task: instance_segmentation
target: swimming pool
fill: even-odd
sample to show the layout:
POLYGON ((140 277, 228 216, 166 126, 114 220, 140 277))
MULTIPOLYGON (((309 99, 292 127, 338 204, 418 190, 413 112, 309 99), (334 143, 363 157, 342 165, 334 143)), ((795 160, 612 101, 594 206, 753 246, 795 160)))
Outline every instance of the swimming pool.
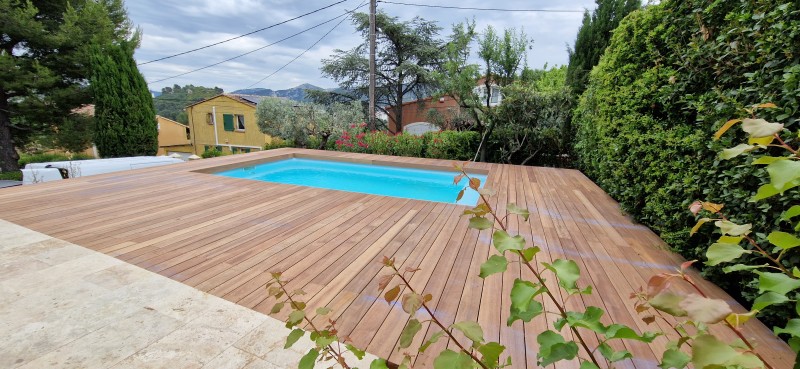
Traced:
MULTIPOLYGON (((365 164, 298 158, 291 158, 283 160, 218 172, 214 174, 230 177, 288 184, 344 191, 429 201, 470 205, 476 205, 479 197, 478 193, 467 187, 467 179, 463 178, 459 184, 453 184, 453 179, 458 172, 395 167, 382 165, 365 164), (458 192, 466 186, 467 189, 462 199, 456 202, 458 192)), ((487 175, 469 173, 472 177, 480 179, 482 187, 487 175)))

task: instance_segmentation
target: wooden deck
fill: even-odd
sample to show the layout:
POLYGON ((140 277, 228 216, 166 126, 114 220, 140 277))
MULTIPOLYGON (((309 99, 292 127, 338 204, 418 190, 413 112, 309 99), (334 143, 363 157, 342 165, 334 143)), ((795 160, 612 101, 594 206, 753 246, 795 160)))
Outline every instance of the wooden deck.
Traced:
MULTIPOLYGON (((387 306, 377 289, 378 277, 386 273, 378 261, 384 256, 394 257, 402 266, 420 267, 412 279, 413 288, 432 294, 436 315, 446 323, 475 319, 483 325, 487 339, 501 341, 513 359, 515 368, 536 367, 536 336, 553 317, 541 316, 526 324, 505 325, 509 307, 508 292, 515 277, 532 277, 513 263, 506 274, 479 279, 479 266, 491 255, 489 231, 468 230, 463 206, 303 187, 223 177, 204 173, 221 166, 241 166, 246 162, 290 155, 317 155, 349 160, 383 161, 403 165, 453 168, 450 161, 288 149, 283 149, 0 190, 0 218, 118 258, 266 314, 273 305, 263 287, 272 271, 282 271, 291 288, 303 288, 310 310, 322 305, 332 307, 342 334, 371 353, 397 361, 401 357, 395 346, 408 317, 398 306, 387 306)), ((499 192, 492 200, 501 211, 509 201, 528 208, 532 214, 528 223, 512 219, 509 227, 543 248, 539 262, 564 257, 574 259, 582 269, 580 285, 593 284, 596 293, 568 300, 572 309, 591 304, 606 310, 605 324, 615 321, 643 330, 658 330, 657 325, 647 326, 637 316, 628 295, 655 273, 673 270, 683 259, 664 250, 663 242, 647 228, 633 223, 619 212, 617 203, 578 171, 560 169, 474 163, 469 167, 489 172, 487 186, 499 192)), ((745 333, 759 342, 759 351, 774 368, 789 368, 794 359, 789 349, 758 321, 748 322, 745 333)), ((636 360, 623 363, 621 367, 654 369, 657 354, 647 345, 629 344, 636 360)), ((713 296, 733 300, 711 284, 703 282, 713 296)), ((433 357, 423 355, 417 362, 418 367, 430 367, 433 357)), ((427 352, 438 352, 448 342, 442 341, 427 352)), ((667 340, 663 337, 656 340, 656 353, 667 340)), ((558 367, 569 368, 578 366, 563 362, 558 367)))

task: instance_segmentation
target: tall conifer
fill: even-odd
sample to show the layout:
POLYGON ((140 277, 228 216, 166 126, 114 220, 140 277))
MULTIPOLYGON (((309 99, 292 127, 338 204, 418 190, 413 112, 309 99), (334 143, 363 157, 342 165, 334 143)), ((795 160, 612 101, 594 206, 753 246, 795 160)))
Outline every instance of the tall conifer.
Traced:
POLYGON ((154 155, 158 148, 158 132, 153 101, 145 80, 139 71, 133 58, 134 43, 124 42, 120 44, 94 49, 92 55, 92 70, 91 85, 95 101, 95 142, 101 157, 114 157, 154 155))

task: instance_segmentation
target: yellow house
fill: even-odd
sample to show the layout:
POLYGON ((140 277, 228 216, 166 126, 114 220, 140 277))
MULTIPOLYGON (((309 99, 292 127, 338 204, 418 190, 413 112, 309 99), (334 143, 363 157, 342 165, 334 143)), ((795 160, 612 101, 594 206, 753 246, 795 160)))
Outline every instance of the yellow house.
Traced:
POLYGON ((168 155, 177 153, 183 156, 187 157, 194 153, 189 126, 185 125, 173 120, 157 115, 156 117, 158 125, 158 150, 157 155, 168 155))
POLYGON ((195 154, 200 155, 204 152, 215 148, 226 153, 245 153, 262 150, 265 144, 271 142, 271 137, 261 132, 257 127, 255 113, 257 104, 264 96, 221 94, 185 107, 189 121, 192 143, 195 154))

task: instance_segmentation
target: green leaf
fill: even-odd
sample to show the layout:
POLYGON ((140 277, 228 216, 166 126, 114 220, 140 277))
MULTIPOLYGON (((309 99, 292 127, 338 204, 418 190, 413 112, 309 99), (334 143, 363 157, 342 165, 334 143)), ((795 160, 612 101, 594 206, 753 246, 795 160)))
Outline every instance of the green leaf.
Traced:
POLYGON ((270 312, 270 314, 275 314, 280 312, 284 306, 284 303, 282 302, 278 302, 280 303, 276 303, 272 308, 270 312))
POLYGON ((416 319, 411 318, 408 322, 405 327, 402 331, 399 340, 399 348, 405 348, 409 347, 413 340, 416 334, 421 330, 422 326, 420 322, 416 319))
POLYGON ((775 334, 788 334, 795 337, 800 337, 800 319, 792 319, 787 322, 786 328, 777 328, 779 327, 774 328, 775 334))
POLYGON ((316 309, 316 314, 319 315, 323 316, 326 315, 331 312, 331 309, 326 307, 320 307, 316 309))
POLYGON ((461 331, 464 335, 472 341, 477 344, 483 343, 484 340, 482 328, 478 323, 469 321, 464 321, 451 325, 451 328, 461 331))
POLYGON ((316 360, 320 352, 316 349, 312 349, 302 357, 298 365, 298 369, 313 369, 316 360))
POLYGON ((583 361, 580 366, 579 369, 600 369, 598 366, 593 363, 589 361, 583 361))
POLYGON ((469 227, 474 229, 481 230, 489 229, 493 227, 493 222, 485 217, 480 216, 476 216, 469 219, 469 227))
POLYGON ((681 369, 685 368, 690 361, 691 361, 691 357, 677 349, 669 349, 664 351, 661 362, 658 368, 667 369, 681 369))
POLYGON ((530 214, 529 210, 525 208, 519 207, 515 204, 508 204, 507 207, 507 211, 512 214, 515 214, 520 216, 525 220, 527 221, 530 215, 530 214))
POLYGON ((756 271, 755 273, 759 274, 759 293, 763 293, 769 291, 784 295, 791 291, 800 287, 800 280, 792 278, 784 274, 768 272, 756 271))
POLYGON ((777 157, 767 156, 763 156, 753 160, 751 164, 756 165, 768 165, 780 160, 787 160, 790 158, 786 157, 777 157))
POLYGON ((608 361, 613 362, 621 361, 622 360, 632 358, 632 354, 626 350, 619 351, 615 351, 611 346, 606 343, 601 343, 597 348, 600 352, 608 361))
POLYGON ((543 264, 546 268, 552 271, 556 274, 560 286, 568 291, 572 292, 576 291, 577 287, 576 283, 580 276, 580 270, 577 264, 573 260, 557 259, 552 264, 544 263, 543 264))
POLYGON ((725 220, 719 220, 714 223, 719 228, 723 235, 736 236, 746 235, 746 234, 750 233, 752 226, 751 224, 747 224, 741 225, 725 220))
POLYGON ((288 334, 284 348, 284 349, 288 349, 289 348, 295 343, 303 336, 305 332, 301 329, 294 329, 288 334))
POLYGON ((683 301, 684 297, 673 293, 669 291, 662 291, 651 299, 649 300, 649 304, 656 309, 667 313, 673 316, 679 317, 686 316, 687 312, 679 306, 682 300, 683 301))
POLYGON ((466 188, 462 188, 458 193, 457 196, 456 201, 460 201, 462 199, 465 192, 466 188))
POLYGON ((531 262, 536 254, 542 250, 538 247, 534 246, 522 250, 522 255, 524 260, 528 262, 531 262))
POLYGON ((504 256, 500 255, 492 255, 488 260, 481 265, 479 277, 485 278, 493 274, 505 272, 507 269, 508 261, 504 256))
POLYGON ((441 331, 437 331, 436 333, 432 334, 430 338, 424 343, 420 346, 419 350, 420 354, 427 350, 428 347, 432 344, 437 342, 439 338, 443 336, 445 332, 441 331))
POLYGON ((780 231, 774 231, 769 234, 767 238, 770 243, 784 250, 791 249, 800 246, 800 238, 788 233, 780 231))
POLYGON ((700 335, 694 340, 692 348, 692 362, 696 368, 717 367, 725 367, 727 362, 739 354, 738 352, 726 344, 720 341, 713 336, 709 335, 700 335))
POLYGON ((510 296, 511 300, 510 313, 507 323, 510 327, 515 320, 522 320, 526 323, 543 312, 543 306, 533 298, 543 292, 545 287, 517 278, 514 282, 510 296))
POLYGON ((727 243, 713 243, 708 249, 706 255, 708 260, 705 264, 712 266, 714 266, 724 262, 729 262, 734 260, 746 253, 751 253, 751 251, 746 250, 737 244, 727 243))
POLYGON ((345 344, 345 346, 358 360, 362 360, 365 356, 366 352, 363 350, 361 350, 350 344, 345 344))
POLYGON ((305 311, 301 310, 296 310, 291 313, 290 314, 287 321, 287 328, 290 328, 298 324, 302 321, 305 316, 305 311))
POLYGON ((688 318, 695 322, 702 322, 707 324, 711 324, 719 322, 725 319, 732 311, 730 307, 724 300, 707 298, 696 294, 691 294, 682 300, 679 304, 680 308, 686 311, 688 318))
POLYGON ((523 250, 525 245, 525 241, 523 237, 519 235, 512 237, 506 232, 502 230, 496 230, 493 235, 493 245, 501 254, 508 250, 523 250))
POLYGON ((736 265, 725 267, 723 268, 723 272, 728 273, 736 271, 749 270, 757 269, 766 267, 770 266, 768 264, 758 265, 754 265, 736 264, 736 265))
POLYGON ((724 160, 728 160, 735 157, 747 152, 751 151, 759 147, 756 146, 745 144, 740 144, 732 148, 725 149, 720 153, 719 157, 724 160))
POLYGON ((473 369, 473 362, 471 357, 461 352, 457 352, 447 349, 439 354, 434 360, 433 365, 434 369, 473 369))
POLYGON ((583 313, 571 311, 566 312, 566 318, 556 323, 555 328, 560 330, 563 326, 564 323, 568 323, 571 327, 580 327, 588 329, 601 334, 606 332, 607 327, 600 322, 601 317, 604 315, 604 311, 598 307, 588 306, 583 313))
POLYGON ((649 343, 653 341, 659 334, 651 332, 646 332, 641 335, 637 334, 633 329, 627 326, 619 324, 612 324, 607 327, 604 335, 608 339, 628 339, 640 341, 649 343))
POLYGON ((795 217, 800 216, 800 205, 794 205, 787 210, 782 214, 781 219, 783 221, 790 221, 791 219, 795 217))
POLYGON ((752 197, 750 201, 753 202, 761 200, 775 195, 781 192, 772 185, 772 183, 768 183, 759 187, 756 194, 752 197))
POLYGON ((496 342, 490 342, 485 344, 478 347, 478 351, 482 354, 482 362, 491 368, 496 368, 499 366, 499 362, 500 356, 505 349, 505 347, 496 342))
POLYGON ((564 338, 559 334, 548 329, 537 336, 537 342, 540 344, 538 356, 540 366, 544 367, 561 360, 570 360, 576 357, 579 348, 575 342, 565 342, 564 338))
POLYGON ((774 134, 779 132, 783 129, 784 125, 780 123, 770 123, 763 119, 756 119, 746 118, 742 120, 742 128, 745 132, 749 133, 750 137, 766 137, 773 136, 774 134))
POLYGON ((373 360, 370 365, 370 369, 389 369, 386 360, 378 358, 378 359, 373 360))
POLYGON ((690 236, 694 235, 704 224, 712 220, 714 220, 710 218, 702 218, 697 221, 697 222, 693 227, 690 232, 690 236))
POLYGON ((772 185, 781 192, 787 190, 790 183, 800 179, 800 161, 790 160, 785 160, 781 161, 778 161, 767 166, 767 172, 769 173, 772 185))

